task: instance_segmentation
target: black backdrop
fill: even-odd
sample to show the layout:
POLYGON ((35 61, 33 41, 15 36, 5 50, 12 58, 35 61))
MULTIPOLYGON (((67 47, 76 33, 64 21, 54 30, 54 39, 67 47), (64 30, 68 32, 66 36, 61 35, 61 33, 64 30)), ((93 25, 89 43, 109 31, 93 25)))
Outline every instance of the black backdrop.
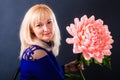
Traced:
POLYGON ((19 59, 18 59, 20 47, 19 34, 19 28, 24 15, 29 8, 35 4, 40 3, 44 3, 48 5, 52 8, 56 15, 58 23, 60 27, 62 38, 59 57, 57 57, 61 64, 64 64, 70 61, 75 59, 76 56, 72 53, 72 46, 68 45, 65 41, 66 38, 70 36, 69 35, 66 30, 66 26, 73 22, 73 19, 76 17, 80 17, 84 15, 85 13, 89 18, 91 15, 95 15, 96 19, 100 18, 105 21, 103 22, 108 25, 114 40, 113 48, 111 49, 112 53, 111 58, 112 70, 106 69, 108 68, 98 66, 93 64, 85 69, 84 74, 86 78, 86 80, 118 80, 120 63, 119 60, 120 60, 119 55, 120 57, 120 34, 119 30, 120 25, 119 22, 120 16, 120 12, 118 0, 0 0, 0 47, 0 80, 12 80, 12 78, 11 78, 13 74, 19 65, 19 59))

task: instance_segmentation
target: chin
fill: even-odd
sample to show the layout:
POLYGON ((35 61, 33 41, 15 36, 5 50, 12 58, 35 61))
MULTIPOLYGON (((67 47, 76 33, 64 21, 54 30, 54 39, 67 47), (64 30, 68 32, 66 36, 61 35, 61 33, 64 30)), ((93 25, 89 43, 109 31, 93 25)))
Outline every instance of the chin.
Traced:
POLYGON ((52 39, 44 39, 44 41, 48 42, 52 39))

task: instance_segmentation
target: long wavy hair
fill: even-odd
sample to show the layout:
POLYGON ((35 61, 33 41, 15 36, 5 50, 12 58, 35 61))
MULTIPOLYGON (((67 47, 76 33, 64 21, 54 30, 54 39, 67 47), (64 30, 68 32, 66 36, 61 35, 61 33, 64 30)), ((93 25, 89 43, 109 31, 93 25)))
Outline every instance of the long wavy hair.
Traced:
POLYGON ((27 11, 27 13, 25 15, 23 20, 21 24, 20 31, 20 40, 21 44, 20 57, 19 55, 20 59, 22 55, 24 50, 31 45, 35 44, 40 46, 48 50, 52 50, 53 51, 55 56, 57 56, 59 52, 59 49, 61 37, 59 28, 58 24, 56 20, 55 14, 54 13, 50 7, 44 4, 37 4, 33 6, 27 11), (52 41, 54 45, 52 47, 48 47, 44 42, 36 39, 31 30, 31 29, 35 23, 36 22, 42 20, 46 18, 47 18, 50 17, 53 21, 53 28, 52 32, 53 30, 52 34, 53 32, 53 37, 51 41, 51 43, 52 41))

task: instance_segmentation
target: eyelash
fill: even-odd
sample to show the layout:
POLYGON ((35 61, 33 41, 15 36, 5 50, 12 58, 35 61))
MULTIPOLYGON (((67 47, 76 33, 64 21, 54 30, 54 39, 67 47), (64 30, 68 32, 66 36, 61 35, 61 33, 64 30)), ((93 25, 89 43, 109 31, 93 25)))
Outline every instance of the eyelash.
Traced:
POLYGON ((42 24, 38 24, 35 26, 39 27, 43 25, 42 24))
POLYGON ((53 21, 48 21, 47 24, 51 24, 52 22, 53 21))
MULTIPOLYGON (((44 25, 40 23, 35 26, 40 27, 44 25)), ((48 21, 47 24, 51 24, 52 22, 53 21, 48 21)))

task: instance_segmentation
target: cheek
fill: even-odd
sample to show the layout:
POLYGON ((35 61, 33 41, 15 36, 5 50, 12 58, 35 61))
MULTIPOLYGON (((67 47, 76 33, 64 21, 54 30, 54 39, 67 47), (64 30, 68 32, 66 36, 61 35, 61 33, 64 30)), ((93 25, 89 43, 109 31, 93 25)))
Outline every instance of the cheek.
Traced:
POLYGON ((56 31, 55 30, 52 26, 50 29, 50 30, 52 33, 56 31))
POLYGON ((44 31, 37 29, 35 29, 34 32, 35 35, 38 36, 42 35, 42 32, 44 31))

